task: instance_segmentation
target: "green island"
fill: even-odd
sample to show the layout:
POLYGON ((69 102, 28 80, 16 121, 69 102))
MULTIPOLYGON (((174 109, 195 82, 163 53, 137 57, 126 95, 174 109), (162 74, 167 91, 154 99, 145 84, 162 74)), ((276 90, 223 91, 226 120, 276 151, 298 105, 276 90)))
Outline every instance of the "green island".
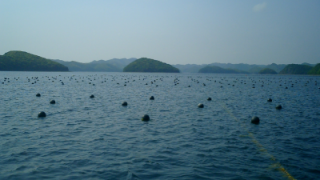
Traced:
POLYGON ((179 69, 172 66, 168 64, 164 63, 160 61, 147 58, 141 58, 132 62, 126 66, 123 70, 123 72, 160 72, 175 73, 179 73, 180 71, 179 69))
POLYGON ((218 66, 209 66, 211 65, 204 67, 199 70, 198 72, 201 73, 223 73, 238 74, 249 74, 248 72, 234 69, 225 69, 218 66))
POLYGON ((278 73, 274 70, 269 68, 265 68, 261 70, 260 69, 259 74, 276 74, 278 73))
POLYGON ((319 63, 311 69, 308 73, 308 74, 313 75, 320 75, 320 63, 319 63))
POLYGON ((25 52, 21 51, 10 51, 1 56, 0 54, 0 71, 68 71, 68 67, 65 66, 61 64, 45 58, 25 52))
POLYGON ((306 76, 313 67, 308 65, 292 64, 288 64, 290 65, 287 65, 284 69, 279 72, 279 74, 293 74, 302 75, 306 74, 306 76))

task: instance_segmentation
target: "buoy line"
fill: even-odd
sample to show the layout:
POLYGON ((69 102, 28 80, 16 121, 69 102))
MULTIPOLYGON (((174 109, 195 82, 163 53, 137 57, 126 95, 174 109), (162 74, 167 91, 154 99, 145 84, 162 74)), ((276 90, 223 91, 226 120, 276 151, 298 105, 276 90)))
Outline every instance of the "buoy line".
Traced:
MULTIPOLYGON (((247 129, 246 125, 239 120, 231 111, 226 105, 224 102, 221 106, 225 109, 228 114, 238 122, 239 122, 241 127, 247 131, 248 135, 251 139, 254 144, 258 147, 261 153, 263 153, 268 156, 274 163, 270 166, 281 172, 286 177, 290 180, 296 180, 277 160, 273 155, 268 152, 266 148, 255 138, 254 134, 247 130, 247 129)), ((211 96, 205 90, 203 91, 207 98, 208 97, 213 97, 215 96, 211 96)), ((205 101, 205 98, 204 99, 205 101)), ((249 121, 248 122, 249 124, 249 121)))
POLYGON ((248 135, 254 143, 259 149, 262 153, 266 154, 274 163, 272 164, 272 168, 273 167, 284 174, 289 180, 296 180, 283 166, 279 163, 275 157, 268 152, 266 148, 264 148, 262 144, 259 143, 259 142, 251 132, 247 130, 246 126, 242 123, 241 122, 238 118, 234 116, 232 112, 227 108, 226 104, 223 104, 222 106, 230 116, 236 120, 238 122, 239 122, 242 127, 247 131, 248 135))

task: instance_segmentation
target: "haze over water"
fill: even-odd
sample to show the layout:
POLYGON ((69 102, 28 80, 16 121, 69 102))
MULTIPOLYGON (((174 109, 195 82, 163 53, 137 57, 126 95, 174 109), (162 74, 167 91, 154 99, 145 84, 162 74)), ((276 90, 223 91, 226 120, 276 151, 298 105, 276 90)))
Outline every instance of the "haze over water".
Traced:
POLYGON ((320 173, 320 139, 319 114, 320 101, 319 76, 245 75, 197 74, 131 73, 23 72, 0 72, 0 179, 278 179, 320 179, 320 173), (250 123, 252 116, 258 116, 261 124, 255 125, 250 123), (147 122, 140 121, 143 114, 149 114, 151 120, 147 122), (38 118, 37 113, 44 110, 48 115, 44 118, 38 118), (282 110, 274 109, 277 104, 284 106, 282 110), (128 101, 128 107, 121 106, 122 101, 128 101), (198 103, 204 103, 204 108, 197 108, 198 103), (149 96, 154 96, 156 100, 149 100, 149 96), (272 98, 273 102, 267 102, 267 98, 272 98), (53 98, 57 104, 49 103, 53 98), (88 98, 92 93, 96 98, 88 98), (42 97, 35 97, 38 92, 42 97), (206 101, 209 96, 213 101, 206 101))

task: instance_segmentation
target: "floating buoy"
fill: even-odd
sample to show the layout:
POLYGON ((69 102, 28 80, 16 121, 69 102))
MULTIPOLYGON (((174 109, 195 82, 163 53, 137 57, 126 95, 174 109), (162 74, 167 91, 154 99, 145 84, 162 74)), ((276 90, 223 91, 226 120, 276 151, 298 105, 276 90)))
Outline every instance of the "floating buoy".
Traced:
POLYGON ((277 105, 276 108, 277 109, 279 110, 283 108, 282 107, 281 105, 277 105))
POLYGON ((201 103, 199 103, 198 106, 198 108, 203 108, 205 106, 201 103))
POLYGON ((40 93, 37 93, 36 96, 39 97, 41 96, 40 93))
POLYGON ((39 111, 38 117, 46 117, 46 113, 42 111, 40 113, 39 111))
POLYGON ((51 100, 50 103, 51 104, 55 104, 55 100, 51 100))
POLYGON ((152 96, 148 99, 153 100, 154 100, 154 96, 152 96))
POLYGON ((266 101, 268 102, 272 102, 272 99, 270 98, 266 101))
POLYGON ((94 95, 91 95, 90 98, 94 98, 94 95))
POLYGON ((207 100, 210 101, 212 100, 211 97, 208 97, 207 100))
POLYGON ((127 106, 128 104, 125 100, 122 104, 122 106, 127 106))
POLYGON ((145 114, 142 118, 141 120, 144 121, 149 121, 150 119, 149 115, 145 114))
POLYGON ((255 124, 259 124, 260 120, 257 116, 254 116, 253 118, 252 116, 251 123, 255 124))

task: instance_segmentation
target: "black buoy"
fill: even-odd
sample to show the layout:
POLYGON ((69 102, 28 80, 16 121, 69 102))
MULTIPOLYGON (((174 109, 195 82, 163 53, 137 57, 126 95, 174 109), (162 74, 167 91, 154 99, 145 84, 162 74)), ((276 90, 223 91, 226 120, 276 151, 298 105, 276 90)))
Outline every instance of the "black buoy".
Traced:
POLYGON ((208 97, 207 100, 210 101, 212 100, 211 97, 208 97))
POLYGON ((148 99, 153 100, 154 100, 154 96, 152 96, 148 99))
POLYGON ((122 104, 122 106, 127 106, 128 104, 125 100, 122 104))
POLYGON ((141 120, 144 121, 149 121, 150 119, 149 115, 145 114, 142 118, 141 120))
POLYGON ((276 108, 277 109, 279 110, 283 108, 282 107, 281 105, 277 105, 276 108))
POLYGON ((270 98, 266 101, 268 102, 272 102, 272 99, 270 98))
POLYGON ((36 96, 39 97, 41 96, 40 93, 37 93, 36 96))
POLYGON ((205 106, 201 103, 199 103, 198 106, 198 108, 203 108, 205 106))
POLYGON ((254 116, 253 118, 252 116, 251 123, 255 124, 259 124, 260 120, 257 116, 254 116))
POLYGON ((38 117, 46 117, 46 113, 42 111, 40 113, 39 111, 38 117))
POLYGON ((51 100, 50 103, 51 104, 55 104, 55 100, 51 100))
POLYGON ((94 98, 94 95, 91 95, 90 98, 94 98))

